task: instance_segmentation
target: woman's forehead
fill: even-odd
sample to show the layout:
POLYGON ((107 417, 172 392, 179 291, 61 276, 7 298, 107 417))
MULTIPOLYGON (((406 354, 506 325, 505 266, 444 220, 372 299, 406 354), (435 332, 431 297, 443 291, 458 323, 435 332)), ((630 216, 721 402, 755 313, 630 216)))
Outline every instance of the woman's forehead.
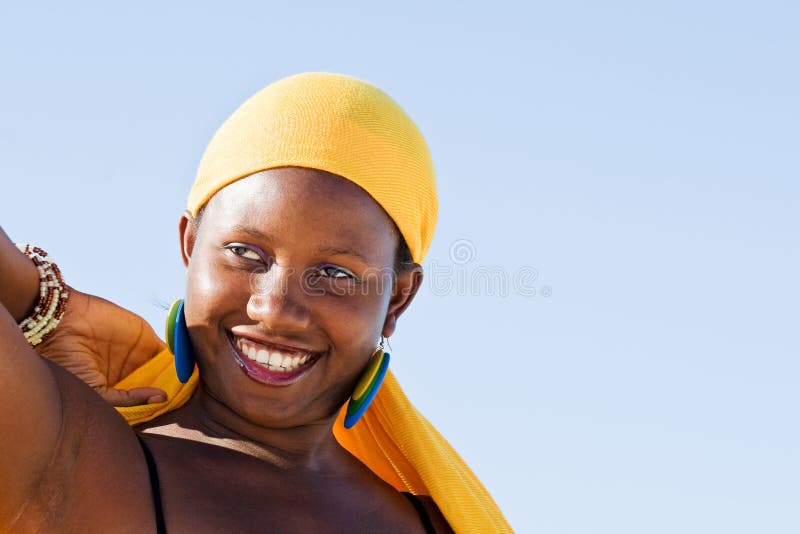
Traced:
POLYGON ((207 222, 221 230, 233 226, 245 226, 269 235, 276 235, 286 239, 313 238, 347 243, 351 246, 374 247, 383 242, 388 242, 388 250, 393 251, 397 238, 394 223, 379 204, 359 186, 339 176, 320 170, 295 167, 285 167, 260 172, 237 181, 220 190, 208 203, 203 218, 203 226, 207 222))

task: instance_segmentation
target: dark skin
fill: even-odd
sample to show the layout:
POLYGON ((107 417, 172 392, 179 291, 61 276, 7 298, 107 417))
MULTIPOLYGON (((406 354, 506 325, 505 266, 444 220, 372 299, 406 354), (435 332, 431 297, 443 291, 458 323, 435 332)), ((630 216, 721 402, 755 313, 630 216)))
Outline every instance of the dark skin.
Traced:
MULTIPOLYGON (((310 169, 286 168, 259 173, 226 187, 209 202, 199 229, 187 215, 180 222, 182 253, 187 266, 186 317, 201 375, 201 385, 188 405, 137 429, 153 451, 158 466, 167 525, 170 531, 216 532, 222 531, 341 532, 349 531, 422 532, 422 524, 410 503, 337 444, 331 432, 332 423, 369 359, 379 336, 392 336, 397 321, 419 288, 423 277, 418 265, 402 271, 383 287, 371 273, 392 271, 398 236, 390 219, 362 189, 339 177, 310 169), (244 372, 235 359, 235 335, 272 347, 302 348, 310 353, 307 360, 286 384, 267 384, 244 372)), ((145 462, 133 431, 96 393, 58 366, 36 357, 21 337, 6 308, 0 310, 0 430, 0 471, 6 475, 0 483, 0 530, 80 530, 89 523, 99 531, 120 531, 122 524, 137 533, 154 529, 153 506, 145 462)), ((447 525, 429 501, 438 529, 447 532, 447 525)))

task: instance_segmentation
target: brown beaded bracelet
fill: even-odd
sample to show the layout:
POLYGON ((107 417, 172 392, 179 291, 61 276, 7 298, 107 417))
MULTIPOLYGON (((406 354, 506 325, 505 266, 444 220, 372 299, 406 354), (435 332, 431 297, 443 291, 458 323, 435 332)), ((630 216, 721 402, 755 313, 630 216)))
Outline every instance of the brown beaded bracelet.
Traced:
POLYGON ((32 260, 38 270, 40 291, 39 298, 31 315, 19 323, 26 340, 33 346, 38 345, 57 327, 65 312, 69 294, 59 269, 55 263, 51 261, 47 253, 40 248, 25 244, 16 244, 17 248, 32 260))

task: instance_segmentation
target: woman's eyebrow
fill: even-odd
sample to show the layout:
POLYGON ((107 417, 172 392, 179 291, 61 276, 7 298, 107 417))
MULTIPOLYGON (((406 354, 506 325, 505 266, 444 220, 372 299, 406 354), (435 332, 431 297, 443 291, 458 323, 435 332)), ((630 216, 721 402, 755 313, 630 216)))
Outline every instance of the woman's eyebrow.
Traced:
POLYGON ((230 229, 234 232, 240 232, 248 234, 261 240, 272 242, 275 241, 274 237, 270 234, 261 231, 257 229, 246 226, 240 224, 236 224, 230 229))
POLYGON ((329 246, 322 246, 317 249, 318 253, 322 254, 337 255, 343 255, 355 257, 363 262, 368 264, 370 263, 368 259, 358 252, 352 249, 347 247, 329 246))
MULTIPOLYGON (((328 246, 324 245, 317 248, 317 253, 322 254, 351 256, 356 258, 365 263, 371 263, 366 257, 357 251, 349 247, 343 246, 328 246)), ((240 232, 248 234, 261 240, 273 243, 277 241, 273 235, 254 228, 239 224, 237 224, 232 227, 233 232, 240 232)))

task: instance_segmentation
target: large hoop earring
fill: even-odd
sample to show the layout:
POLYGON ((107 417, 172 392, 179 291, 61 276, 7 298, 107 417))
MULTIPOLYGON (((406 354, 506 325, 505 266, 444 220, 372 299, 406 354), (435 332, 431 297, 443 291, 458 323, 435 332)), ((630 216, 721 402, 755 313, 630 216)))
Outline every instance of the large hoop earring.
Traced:
POLYGON ((183 299, 177 299, 171 306, 167 317, 166 330, 167 345, 173 354, 177 376, 181 383, 186 383, 192 375, 195 365, 195 360, 186 322, 184 312, 184 303, 183 299))
POLYGON ((348 429, 352 428, 360 419, 366 411, 377 393, 387 372, 390 359, 390 354, 384 351, 384 339, 382 336, 379 346, 376 348, 366 369, 361 376, 347 405, 346 414, 344 421, 344 427, 348 429))

